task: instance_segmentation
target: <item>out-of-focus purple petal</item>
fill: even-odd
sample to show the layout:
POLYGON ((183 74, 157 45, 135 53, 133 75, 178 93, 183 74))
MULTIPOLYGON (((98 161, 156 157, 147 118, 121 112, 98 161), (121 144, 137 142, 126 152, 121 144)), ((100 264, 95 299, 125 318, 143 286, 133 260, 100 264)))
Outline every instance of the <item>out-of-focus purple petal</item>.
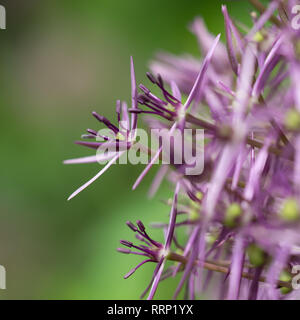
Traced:
POLYGON ((168 169, 168 165, 164 165, 163 163, 158 171, 153 181, 149 190, 148 196, 151 198, 154 197, 154 196, 159 188, 165 176, 166 175, 169 168, 168 169))
POLYGON ((239 126, 247 107, 249 100, 254 73, 255 61, 255 57, 252 46, 246 46, 245 53, 242 59, 240 75, 238 79, 238 85, 237 89, 236 98, 233 103, 234 113, 233 124, 239 126))
POLYGON ((249 201, 251 201, 258 186, 259 180, 266 163, 269 153, 268 155, 268 151, 271 141, 267 137, 267 141, 266 141, 264 146, 260 151, 254 164, 250 171, 248 183, 247 184, 244 193, 244 198, 249 201))
POLYGON ((201 69, 199 73, 192 89, 189 95, 185 104, 184 105, 184 110, 187 110, 191 104, 194 98, 199 92, 197 91, 201 91, 202 87, 201 86, 207 70, 211 61, 214 51, 218 43, 220 38, 220 33, 215 39, 213 43, 202 64, 201 69))
POLYGON ((252 94, 254 97, 258 97, 264 88, 266 82, 270 74, 273 70, 278 62, 281 56, 277 55, 280 48, 282 42, 280 37, 275 43, 265 61, 262 69, 253 87, 252 94))
POLYGON ((166 237, 165 248, 166 251, 168 251, 171 245, 171 244, 173 237, 175 227, 177 212, 177 201, 178 195, 180 188, 180 183, 179 181, 176 185, 171 209, 169 225, 166 237))
POLYGON ((227 299, 230 300, 234 300, 238 299, 239 293, 240 282, 242 273, 244 257, 244 241, 242 236, 238 235, 237 236, 233 247, 233 251, 231 259, 232 262, 231 265, 229 277, 229 286, 227 299))
POLYGON ((231 64, 232 68, 236 75, 238 75, 238 71, 239 67, 238 68, 239 63, 238 62, 236 49, 233 42, 232 35, 232 26, 233 24, 228 14, 227 8, 224 4, 222 7, 222 11, 224 16, 225 23, 226 39, 227 51, 229 60, 231 64))
POLYGON ((297 194, 300 196, 300 135, 297 136, 295 143, 295 148, 296 152, 294 166, 294 183, 297 194))
POLYGON ((182 102, 180 101, 182 100, 181 93, 175 81, 172 80, 171 83, 171 88, 173 96, 179 101, 182 102))

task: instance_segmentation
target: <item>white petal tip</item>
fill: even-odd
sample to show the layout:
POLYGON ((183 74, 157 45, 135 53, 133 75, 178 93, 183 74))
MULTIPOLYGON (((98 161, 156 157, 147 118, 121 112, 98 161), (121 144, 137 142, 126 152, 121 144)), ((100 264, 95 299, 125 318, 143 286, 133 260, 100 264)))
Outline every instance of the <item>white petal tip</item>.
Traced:
POLYGON ((74 193, 70 195, 67 199, 67 201, 69 201, 73 198, 74 198, 76 194, 74 194, 74 193))

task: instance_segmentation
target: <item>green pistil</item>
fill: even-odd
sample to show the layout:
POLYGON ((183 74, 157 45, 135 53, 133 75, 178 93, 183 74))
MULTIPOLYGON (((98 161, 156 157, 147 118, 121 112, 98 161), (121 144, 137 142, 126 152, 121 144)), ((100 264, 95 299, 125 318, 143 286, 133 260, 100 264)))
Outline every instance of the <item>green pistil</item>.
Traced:
POLYGON ((125 136, 120 132, 119 131, 116 135, 116 139, 122 141, 126 140, 125 139, 125 136))
POLYGON ((189 213, 189 220, 192 221, 197 221, 199 219, 200 213, 199 213, 201 208, 200 204, 196 202, 191 201, 193 202, 191 202, 191 207, 189 213))
POLYGON ((176 110, 174 106, 169 103, 165 108, 170 111, 175 112, 176 110))
MULTIPOLYGON (((190 203, 189 220, 192 221, 197 221, 199 219, 200 215, 200 211, 201 207, 200 203, 199 203, 195 201, 191 201, 190 203)), ((198 198, 196 199, 202 200, 203 196, 204 195, 200 192, 197 192, 195 196, 198 198)))
POLYGON ((207 243, 211 245, 214 244, 217 239, 217 234, 211 233, 209 234, 208 234, 206 239, 207 243))
POLYGON ((233 203, 227 208, 225 216, 224 223, 227 227, 232 228, 236 226, 238 218, 240 217, 242 213, 242 209, 240 205, 237 203, 233 203))
POLYGON ((266 255, 264 251, 259 247, 255 244, 252 244, 248 246, 247 251, 249 259, 250 262, 253 266, 258 267, 264 264, 266 259, 266 255))
POLYGON ((300 213, 299 205, 296 199, 292 198, 289 198, 284 201, 281 209, 279 213, 279 214, 282 219, 282 220, 290 222, 295 221, 299 219, 300 213))
MULTIPOLYGON (((288 271, 284 270, 283 270, 280 275, 279 278, 280 281, 287 282, 291 282, 292 278, 291 274, 288 271)), ((287 294, 291 292, 292 290, 291 288, 283 287, 281 287, 280 290, 282 294, 287 294)))
POLYGON ((258 43, 263 41, 264 40, 264 36, 263 36, 262 32, 255 32, 257 33, 253 36, 253 39, 255 42, 259 42, 258 43))
POLYGON ((196 197, 200 200, 204 199, 203 198, 203 193, 199 191, 196 193, 196 197))
POLYGON ((199 211, 193 208, 192 208, 189 213, 189 220, 192 221, 197 221, 199 218, 199 211))
POLYGON ((300 129, 300 114, 297 110, 293 109, 292 109, 288 111, 285 116, 285 125, 287 129, 291 130, 296 131, 300 129))

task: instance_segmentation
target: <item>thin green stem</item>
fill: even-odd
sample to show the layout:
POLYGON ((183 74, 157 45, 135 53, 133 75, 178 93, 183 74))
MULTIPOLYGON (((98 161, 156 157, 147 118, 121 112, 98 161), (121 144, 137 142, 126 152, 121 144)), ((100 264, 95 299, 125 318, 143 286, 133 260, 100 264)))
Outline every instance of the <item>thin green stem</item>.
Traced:
MULTIPOLYGON (((226 266, 224 265, 226 264, 220 264, 217 262, 210 261, 206 260, 203 264, 203 267, 208 270, 222 273, 227 274, 231 273, 230 272, 230 267, 226 266)), ((185 265, 187 264, 188 260, 187 258, 181 255, 171 252, 168 257, 169 260, 179 262, 185 265)), ((278 280, 277 283, 278 287, 292 288, 291 283, 283 281, 278 280)), ((246 279, 252 280, 254 279, 254 275, 250 273, 242 271, 242 277, 246 279)), ((262 276, 259 279, 260 282, 266 282, 266 278, 262 276)), ((197 260, 194 262, 195 266, 199 266, 200 262, 197 260)))

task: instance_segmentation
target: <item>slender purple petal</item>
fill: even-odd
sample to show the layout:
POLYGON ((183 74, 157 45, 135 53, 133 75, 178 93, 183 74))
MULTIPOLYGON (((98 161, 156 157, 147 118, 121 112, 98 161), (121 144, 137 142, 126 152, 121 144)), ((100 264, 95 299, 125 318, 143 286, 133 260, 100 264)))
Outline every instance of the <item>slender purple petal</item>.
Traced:
POLYGON ((185 112, 188 109, 192 102, 198 92, 202 90, 202 86, 205 75, 210 63, 215 49, 218 43, 220 38, 220 34, 219 34, 214 41, 212 46, 208 53, 207 54, 202 64, 201 69, 199 73, 192 89, 185 103, 184 108, 185 112))

